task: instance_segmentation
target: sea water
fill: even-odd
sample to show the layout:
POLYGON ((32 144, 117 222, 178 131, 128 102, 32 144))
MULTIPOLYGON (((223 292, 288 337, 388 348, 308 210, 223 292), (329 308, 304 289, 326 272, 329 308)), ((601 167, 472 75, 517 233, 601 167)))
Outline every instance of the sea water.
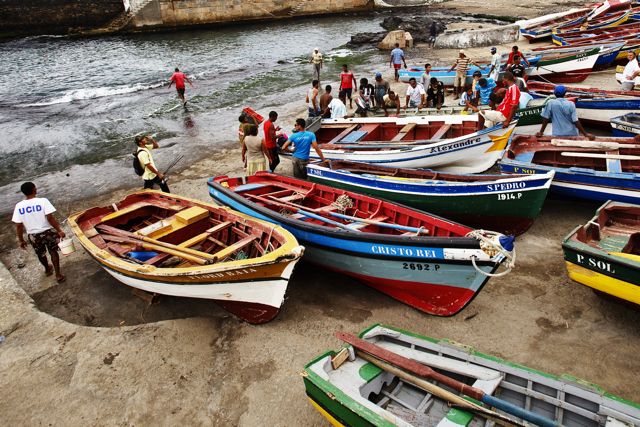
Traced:
MULTIPOLYGON (((300 110, 312 75, 308 59, 316 46, 326 55, 323 84, 337 82, 342 62, 356 63, 357 77, 373 77, 373 61, 381 63, 387 58, 372 48, 354 51, 344 45, 355 32, 383 30, 379 25, 384 17, 379 14, 326 17, 209 29, 77 39, 45 36, 17 39, 0 43, 4 69, 0 75, 0 208, 7 212, 21 196, 18 192, 21 181, 31 180, 52 199, 71 200, 106 192, 124 185, 135 185, 140 180, 131 169, 134 135, 144 132, 155 134, 161 145, 155 156, 160 169, 178 155, 186 153, 185 164, 237 142, 237 118, 243 106, 250 106, 264 112, 299 99, 300 110), (195 87, 187 86, 187 112, 178 102, 174 88, 167 89, 168 79, 177 66, 192 79, 195 87)), ((280 123, 284 129, 293 124, 280 123)))

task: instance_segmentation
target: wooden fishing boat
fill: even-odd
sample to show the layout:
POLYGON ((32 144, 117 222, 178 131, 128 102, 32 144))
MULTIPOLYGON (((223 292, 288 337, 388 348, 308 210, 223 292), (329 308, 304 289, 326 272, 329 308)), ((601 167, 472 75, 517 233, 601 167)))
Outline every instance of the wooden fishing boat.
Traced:
MULTIPOLYGON (((567 87, 566 97, 574 97, 575 101, 578 118, 586 124, 597 127, 610 128, 610 123, 611 119, 618 116, 640 111, 640 92, 632 91, 610 91, 594 88, 589 88, 567 87)), ((528 86, 531 95, 535 98, 545 98, 552 94, 556 85, 540 82, 531 82, 528 86)))
POLYGON ((594 66, 600 55, 601 47, 597 46, 592 49, 587 51, 574 53, 560 54, 555 56, 547 55, 539 60, 534 68, 533 66, 528 72, 529 78, 539 78, 556 83, 572 83, 584 81, 592 71, 594 66))
POLYGON ((640 205, 635 205, 609 201, 598 209, 594 218, 585 225, 576 227, 564 240, 562 245, 569 277, 573 280, 602 293, 640 305, 640 205))
MULTIPOLYGON (((594 70, 601 70, 610 67, 617 58, 619 53, 625 46, 627 42, 623 40, 624 41, 619 41, 607 42, 600 44, 601 50, 597 59, 594 65, 594 70)), ((582 46, 553 46, 541 47, 532 49, 532 53, 536 54, 544 58, 545 55, 558 53, 565 54, 586 52, 594 47, 594 43, 582 46)))
POLYGON ((555 16, 545 21, 536 23, 530 26, 520 27, 520 35, 532 42, 540 41, 552 35, 552 30, 558 26, 564 24, 569 24, 578 22, 582 22, 586 19, 587 15, 591 9, 585 8, 564 15, 559 17, 555 16))
POLYGON ((448 218, 476 228, 488 229, 507 234, 521 235, 531 226, 541 210, 553 176, 552 171, 545 175, 456 175, 427 170, 402 169, 382 167, 363 163, 338 161, 308 164, 307 169, 310 181, 378 197, 448 218))
POLYGON ((640 135, 640 113, 630 113, 621 116, 612 118, 611 121, 611 126, 613 131, 613 135, 619 137, 635 137, 636 135, 640 135))
POLYGON ((570 32, 571 33, 553 34, 552 39, 554 44, 563 46, 579 44, 581 43, 594 44, 606 42, 620 41, 623 39, 632 39, 637 37, 638 34, 639 22, 631 22, 617 27, 609 28, 604 28, 570 32))
MULTIPOLYGON (((493 166, 507 145, 518 120, 514 120, 506 129, 499 124, 491 128, 479 129, 478 115, 472 115, 396 117, 383 117, 336 119, 326 119, 321 121, 318 128, 311 128, 321 146, 324 157, 329 160, 344 160, 357 161, 393 167, 432 168, 454 173, 481 173, 493 166)), ((310 154, 310 160, 320 160, 313 149, 310 154)))
POLYGON ((335 335, 349 345, 337 351, 329 351, 311 360, 305 367, 302 373, 306 393, 312 405, 335 426, 443 426, 453 427, 507 425, 523 425, 582 427, 640 426, 640 405, 605 392, 598 386, 567 375, 556 376, 479 352, 468 346, 446 340, 440 340, 384 325, 376 324, 364 330, 357 336, 341 333, 335 335))
POLYGON ((253 216, 282 225, 305 245, 305 259, 320 266, 351 276, 369 286, 419 310, 433 315, 444 316, 455 315, 470 303, 502 262, 512 267, 513 237, 472 229, 457 223, 400 205, 367 196, 297 179, 264 172, 241 178, 216 177, 209 180, 209 193, 216 201, 253 216))
POLYGON ((283 302, 289 279, 304 250, 290 233, 282 228, 228 209, 157 191, 141 191, 129 195, 119 202, 86 210, 69 216, 70 227, 86 251, 105 271, 124 284, 152 293, 184 297, 211 299, 228 311, 249 322, 257 324, 269 321, 277 315, 283 302))
POLYGON ((607 0, 592 10, 588 15, 587 20, 593 20, 607 13, 613 12, 622 9, 629 8, 633 4, 634 0, 607 0))
POLYGON ((507 173, 523 173, 538 174, 554 170, 555 174, 551 186, 551 192, 562 196, 599 201, 613 200, 630 203, 640 203, 640 145, 631 138, 598 137, 593 142, 577 137, 540 137, 520 135, 515 137, 500 163, 501 171, 507 173))
POLYGON ((585 31, 603 28, 613 28, 629 21, 632 15, 632 9, 628 9, 626 10, 622 10, 611 13, 592 20, 586 20, 582 22, 567 23, 559 25, 552 30, 553 34, 567 34, 576 31, 585 31))

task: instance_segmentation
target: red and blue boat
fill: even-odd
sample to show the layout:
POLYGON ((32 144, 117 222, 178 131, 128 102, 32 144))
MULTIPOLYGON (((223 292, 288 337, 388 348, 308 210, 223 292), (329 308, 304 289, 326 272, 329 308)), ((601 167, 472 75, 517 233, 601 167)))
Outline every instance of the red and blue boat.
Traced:
POLYGON ((305 247, 305 260, 347 275, 423 312, 439 316, 455 315, 471 302, 490 278, 502 263, 511 268, 514 258, 513 237, 474 229, 445 219, 400 205, 352 192, 266 172, 261 172, 253 176, 234 178, 222 176, 208 180, 209 192, 214 200, 249 215, 281 225, 295 236, 305 247))

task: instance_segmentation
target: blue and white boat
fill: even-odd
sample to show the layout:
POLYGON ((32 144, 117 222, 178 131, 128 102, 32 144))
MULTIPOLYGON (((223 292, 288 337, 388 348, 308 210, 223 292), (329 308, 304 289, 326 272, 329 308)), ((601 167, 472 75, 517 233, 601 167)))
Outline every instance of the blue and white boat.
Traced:
POLYGON ((455 315, 471 301, 503 261, 511 268, 514 258, 513 237, 474 229, 427 213, 364 195, 306 181, 265 172, 254 175, 240 178, 218 177, 208 180, 209 194, 218 202, 244 213, 281 225, 293 234, 305 248, 305 259, 320 266, 348 275, 394 298, 426 313, 441 316, 455 315))
POLYGON ((636 135, 640 135, 640 113, 630 113, 621 116, 612 118, 611 121, 612 132, 614 136, 621 137, 635 137, 636 135))
POLYGON ((539 137, 522 135, 514 137, 510 147, 500 162, 501 171, 507 173, 521 173, 538 174, 556 171, 551 184, 551 193, 561 196, 602 202, 608 200, 640 204, 640 145, 635 142, 633 138, 597 138, 591 141, 575 137, 539 137))
MULTIPOLYGON (((598 44, 601 48, 597 59, 593 68, 600 70, 610 67, 617 57, 620 52, 626 44, 626 41, 616 41, 612 42, 605 42, 598 44)), ((533 54, 540 55, 543 59, 545 55, 581 53, 591 50, 596 43, 583 46, 550 46, 532 49, 533 54)))

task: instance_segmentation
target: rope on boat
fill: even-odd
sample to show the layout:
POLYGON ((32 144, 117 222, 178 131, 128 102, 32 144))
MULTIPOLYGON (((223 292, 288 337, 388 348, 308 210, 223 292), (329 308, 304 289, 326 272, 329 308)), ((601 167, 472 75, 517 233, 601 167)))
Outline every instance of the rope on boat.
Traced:
POLYGON ((481 250, 492 258, 501 255, 506 259, 505 264, 506 270, 499 273, 489 273, 482 270, 476 265, 476 256, 472 255, 471 258, 472 264, 477 271, 482 274, 489 277, 500 277, 509 273, 515 265, 516 256, 515 247, 511 252, 505 249, 500 242, 499 238, 504 235, 500 233, 479 229, 467 233, 466 237, 471 237, 479 240, 481 250))
POLYGON ((353 201, 348 195, 344 194, 338 197, 335 201, 331 203, 331 206, 335 207, 338 211, 344 212, 348 209, 355 207, 353 201))

